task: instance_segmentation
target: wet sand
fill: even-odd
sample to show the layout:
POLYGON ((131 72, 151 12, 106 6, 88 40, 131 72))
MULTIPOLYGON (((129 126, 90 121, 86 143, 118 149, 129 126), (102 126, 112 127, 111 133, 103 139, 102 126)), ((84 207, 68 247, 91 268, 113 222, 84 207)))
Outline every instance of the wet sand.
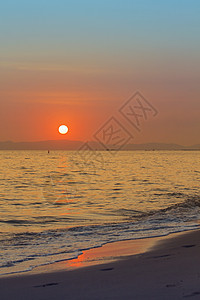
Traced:
POLYGON ((108 244, 102 247, 86 251, 77 259, 63 262, 36 269, 32 272, 28 272, 17 276, 2 277, 0 280, 0 300, 25 299, 30 300, 35 299, 39 300, 52 299, 83 299, 87 300, 104 299, 160 299, 200 299, 200 230, 179 234, 171 235, 167 237, 120 242, 108 244))

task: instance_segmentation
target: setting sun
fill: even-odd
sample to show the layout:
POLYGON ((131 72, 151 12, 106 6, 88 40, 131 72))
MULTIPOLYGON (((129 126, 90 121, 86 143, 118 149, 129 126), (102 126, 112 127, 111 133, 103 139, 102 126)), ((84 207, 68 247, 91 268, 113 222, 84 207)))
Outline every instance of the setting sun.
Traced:
POLYGON ((60 134, 66 134, 68 131, 68 127, 66 125, 63 125, 59 126, 58 130, 60 134))

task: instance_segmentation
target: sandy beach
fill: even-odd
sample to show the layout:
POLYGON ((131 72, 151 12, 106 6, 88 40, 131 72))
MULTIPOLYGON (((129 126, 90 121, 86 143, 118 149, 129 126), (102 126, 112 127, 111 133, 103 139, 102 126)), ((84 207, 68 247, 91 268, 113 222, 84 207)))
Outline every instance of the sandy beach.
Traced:
POLYGON ((48 266, 32 272, 24 273, 23 275, 4 277, 0 279, 0 300, 25 299, 35 299, 39 300, 50 299, 85 299, 89 300, 100 299, 185 299, 200 299, 200 230, 167 236, 169 237, 120 242, 108 244, 100 248, 86 251, 78 259, 48 266))

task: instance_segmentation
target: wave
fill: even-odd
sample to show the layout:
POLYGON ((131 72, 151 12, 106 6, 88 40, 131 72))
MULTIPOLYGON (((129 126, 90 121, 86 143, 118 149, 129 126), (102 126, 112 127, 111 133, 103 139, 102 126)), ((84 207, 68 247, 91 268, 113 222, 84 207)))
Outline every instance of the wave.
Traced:
MULTIPOLYGON (((183 212, 183 210, 189 213, 191 209, 198 208, 200 207, 200 196, 198 195, 194 196, 191 196, 183 201, 179 203, 177 203, 173 205, 168 206, 167 208, 161 209, 157 211, 153 211, 148 213, 149 214, 161 213, 176 212, 183 212)), ((171 196, 176 196, 177 198, 177 195, 180 196, 180 193, 170 193, 171 196)), ((181 194, 182 197, 185 194, 181 194)))

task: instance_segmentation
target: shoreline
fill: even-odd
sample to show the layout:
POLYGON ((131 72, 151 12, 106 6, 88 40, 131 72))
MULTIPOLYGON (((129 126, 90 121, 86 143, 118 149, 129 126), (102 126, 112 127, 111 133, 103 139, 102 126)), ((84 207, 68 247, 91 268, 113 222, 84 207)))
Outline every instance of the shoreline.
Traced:
POLYGON ((179 232, 170 233, 165 235, 160 236, 148 237, 109 242, 102 245, 84 250, 75 258, 66 259, 33 267, 33 269, 10 273, 0 274, 0 278, 10 277, 27 276, 35 274, 40 274, 56 272, 63 271, 68 271, 76 269, 109 263, 134 256, 143 254, 156 248, 161 242, 177 236, 182 235, 189 232, 197 231, 198 229, 192 230, 187 230, 179 232))
POLYGON ((83 252, 76 258, 63 260, 49 264, 38 266, 29 271, 25 271, 20 273, 4 275, 7 276, 23 276, 35 274, 40 274, 56 272, 63 271, 69 271, 92 266, 106 264, 117 261, 123 260, 136 255, 140 255, 155 249, 159 246, 159 244, 166 241, 171 238, 180 236, 180 235, 195 231, 196 230, 189 230, 181 232, 171 233, 166 235, 160 236, 140 238, 136 239, 131 239, 106 243, 101 246, 88 249, 80 251, 83 252))
POLYGON ((45 266, 38 268, 37 272, 29 272, 0 278, 0 296, 1 300, 24 299, 125 299, 182 299, 186 297, 200 297, 200 230, 194 230, 185 232, 173 234, 164 237, 124 241, 107 244, 99 248, 94 248, 90 250, 86 250, 79 258, 74 260, 71 266, 66 265, 69 261, 54 264, 43 273, 45 266))

